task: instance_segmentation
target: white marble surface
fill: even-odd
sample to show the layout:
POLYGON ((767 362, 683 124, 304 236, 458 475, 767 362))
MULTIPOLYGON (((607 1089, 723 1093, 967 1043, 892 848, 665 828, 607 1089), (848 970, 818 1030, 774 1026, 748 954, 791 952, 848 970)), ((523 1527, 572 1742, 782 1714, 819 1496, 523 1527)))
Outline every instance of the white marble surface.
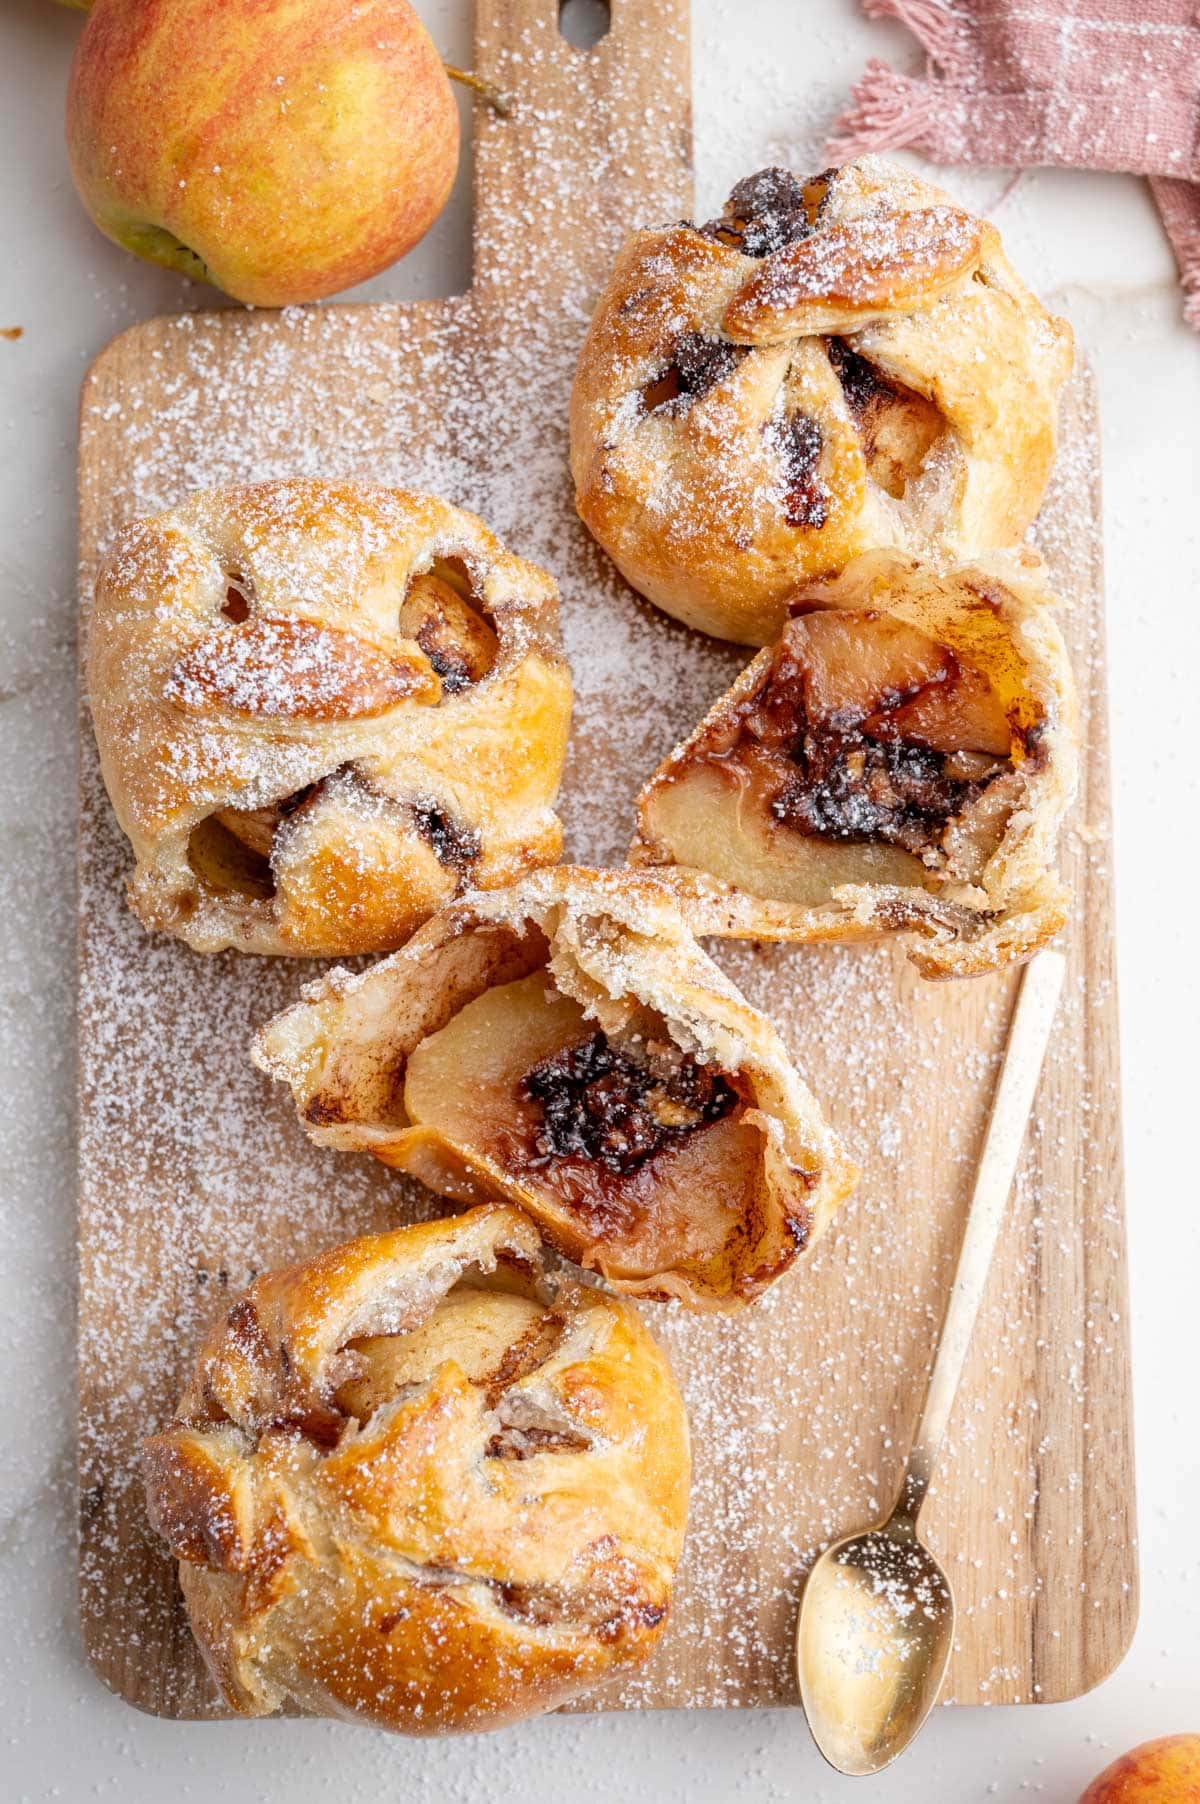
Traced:
MULTIPOLYGON (((8 0, 0 65, 0 191, 7 228, 0 266, 0 326, 22 325, 19 342, 0 341, 0 843, 4 850, 0 900, 0 1348, 6 1387, 0 1472, 0 1795, 25 1800, 119 1797, 127 1804, 156 1804, 165 1797, 300 1804, 395 1796, 525 1801, 545 1787, 582 1799, 843 1799, 854 1789, 821 1766, 798 1712, 661 1714, 548 1720, 484 1740, 413 1746, 332 1724, 179 1725, 141 1717, 100 1688, 81 1658, 74 1608, 72 1140, 74 441, 78 384, 89 360, 122 326, 157 312, 208 304, 210 296, 127 258, 92 232, 72 192, 61 141, 62 95, 79 19, 44 0, 8 0)), ((1069 1801, 1113 1752, 1154 1734, 1200 1727, 1200 1437, 1195 1323, 1200 1246, 1192 1116, 1200 985, 1190 897, 1199 878, 1195 750, 1200 627, 1200 339, 1182 327, 1173 263, 1143 183, 1128 178, 1031 171, 1006 196, 1007 174, 989 170, 947 178, 971 203, 994 209, 1016 262, 1067 311, 1099 372, 1103 412, 1121 982, 1143 1590, 1141 1626, 1123 1667, 1086 1699, 1041 1709, 941 1711, 903 1765, 852 1792, 862 1803, 1039 1795, 1069 1801)), ((898 29, 865 25, 853 0, 693 0, 698 181, 703 202, 717 199, 730 179, 770 158, 807 163, 864 57, 876 52, 916 66, 911 44, 898 29)), ((464 182, 425 245, 362 293, 391 298, 451 292, 467 281, 469 213, 464 182)), ((452 61, 468 59, 467 0, 424 0, 421 8, 452 61)))

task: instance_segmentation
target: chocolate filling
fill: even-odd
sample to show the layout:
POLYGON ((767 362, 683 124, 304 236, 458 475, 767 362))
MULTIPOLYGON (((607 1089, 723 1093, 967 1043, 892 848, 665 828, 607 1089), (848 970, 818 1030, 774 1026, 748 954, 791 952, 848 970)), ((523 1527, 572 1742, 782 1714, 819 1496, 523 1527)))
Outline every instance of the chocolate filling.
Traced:
POLYGON ((699 228, 703 235, 734 246, 750 257, 765 257, 808 236, 816 226, 836 169, 830 169, 803 182, 784 167, 769 167, 740 180, 732 190, 720 218, 708 222, 699 228))
POLYGON ((644 387, 641 394, 641 405, 645 413, 680 413, 732 372, 747 354, 748 348, 725 341, 709 338, 697 331, 680 336, 671 347, 671 360, 662 372, 644 387))
MULTIPOLYGON (((949 649, 869 613, 838 615, 817 613, 797 618, 785 632, 763 688, 741 710, 734 738, 715 754, 719 762, 757 764, 767 784, 764 800, 774 820, 811 838, 892 845, 932 863, 939 861, 945 828, 972 808, 999 777, 1015 781, 1012 754, 997 750, 1010 728, 984 680, 964 667, 949 649), (849 666, 842 678, 830 661, 850 654, 829 632, 859 634, 860 655, 874 658, 875 679, 863 683, 861 667, 849 666), (907 632, 907 649, 880 663, 888 632, 907 632)), ((1036 729, 1022 736, 1027 757, 1034 753, 1036 729)))
POLYGON ((539 1103, 543 1117, 534 1137, 536 1163, 579 1156, 614 1174, 630 1175, 664 1147, 675 1144, 700 1127, 723 1118, 735 1108, 738 1096, 726 1078, 686 1054, 662 1061, 660 1070, 651 1069, 610 1044, 604 1032, 596 1032, 589 1039, 551 1055, 527 1073, 518 1090, 523 1100, 539 1103))
POLYGON ((413 804, 413 815, 418 831, 432 848, 438 861, 444 866, 464 874, 479 858, 482 847, 479 833, 458 823, 452 816, 432 801, 422 799, 413 804))
MULTIPOLYGON (((841 730, 831 725, 805 731, 787 750, 798 774, 788 778, 770 805, 773 818, 814 837, 847 841, 877 841, 920 855, 949 821, 983 793, 987 779, 969 781, 949 774, 949 755, 919 745, 892 740, 879 741, 857 727, 841 730)), ((989 774, 995 775, 1000 767, 995 760, 989 774)))
POLYGON ((816 419, 806 413, 798 413, 783 421, 772 423, 767 429, 769 440, 779 455, 785 484, 784 513, 788 524, 797 527, 823 527, 828 516, 829 491, 818 473, 823 447, 823 435, 816 419))
POLYGON ((894 397, 900 392, 897 386, 886 378, 871 362, 852 349, 844 340, 834 337, 827 340, 826 347, 831 366, 838 377, 849 411, 860 426, 870 408, 878 403, 881 397, 894 397))

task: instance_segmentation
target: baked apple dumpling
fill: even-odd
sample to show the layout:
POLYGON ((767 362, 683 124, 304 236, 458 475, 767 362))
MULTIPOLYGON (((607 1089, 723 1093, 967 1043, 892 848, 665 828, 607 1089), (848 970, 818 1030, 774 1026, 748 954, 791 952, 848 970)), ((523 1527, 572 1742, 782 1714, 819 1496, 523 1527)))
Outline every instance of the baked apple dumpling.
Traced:
POLYGON ((631 1305, 549 1270, 534 1227, 514 1209, 479 1209, 456 1218, 356 1240, 298 1266, 259 1278, 206 1341, 170 1428, 146 1441, 144 1471, 151 1520, 173 1551, 194 1634, 227 1705, 244 1716, 269 1715, 286 1705, 417 1735, 491 1728, 554 1707, 645 1657, 663 1632, 686 1519, 690 1467, 685 1414, 670 1369, 631 1305))
POLYGON ((307 1132, 321 1144, 364 1150, 461 1202, 507 1200, 526 1210, 557 1249, 630 1294, 677 1298, 694 1307, 727 1308, 751 1301, 814 1243, 857 1176, 766 1018, 754 1011, 697 945, 670 890, 650 876, 562 867, 533 874, 512 890, 467 896, 430 920, 404 948, 359 976, 336 970, 262 1030, 253 1049, 257 1064, 290 1085, 307 1132))
POLYGON ((1066 919, 1068 894, 1053 869, 1054 844, 1076 781, 1078 724, 1071 671, 1035 554, 994 553, 974 565, 943 573, 889 550, 857 558, 839 577, 801 589, 779 641, 760 652, 687 741, 668 757, 638 799, 640 832, 630 857, 636 865, 670 866, 700 930, 768 939, 825 940, 903 933, 912 959, 927 977, 971 975, 1027 957, 1056 933, 1066 919))
POLYGON ((835 572, 859 552, 880 546, 964 556, 1017 543, 1039 507, 1055 451, 1058 395, 1073 360, 1070 328, 1043 309, 1011 270, 996 230, 899 165, 867 157, 803 181, 784 169, 767 169, 738 183, 718 220, 638 232, 625 245, 597 308, 580 357, 571 406, 571 459, 580 516, 634 588, 691 627, 759 646, 779 635, 797 582, 835 572))
POLYGON ((117 816, 136 853, 130 902, 146 925, 181 937, 196 949, 324 955, 390 949, 459 890, 503 884, 560 854, 561 828, 552 807, 562 772, 571 701, 570 675, 559 644, 557 587, 547 573, 508 554, 480 520, 435 498, 375 487, 304 480, 267 483, 197 494, 178 508, 122 532, 99 578, 89 634, 88 686, 103 772, 117 816))

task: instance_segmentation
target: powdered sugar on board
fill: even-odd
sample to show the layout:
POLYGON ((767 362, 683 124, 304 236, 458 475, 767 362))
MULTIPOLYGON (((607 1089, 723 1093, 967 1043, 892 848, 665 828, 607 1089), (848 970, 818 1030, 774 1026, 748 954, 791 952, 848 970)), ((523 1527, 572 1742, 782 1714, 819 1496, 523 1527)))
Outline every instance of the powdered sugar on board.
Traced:
MULTIPOLYGON (((580 162, 569 148, 579 120, 541 71, 547 94, 510 157, 487 130, 481 147, 480 282, 472 299, 436 305, 176 318, 137 329, 102 360, 84 398, 83 592, 116 526, 213 483, 311 473, 424 487, 479 512, 513 550, 548 566, 559 579, 578 702, 562 809, 573 859, 618 861, 633 831, 632 800, 645 776, 728 682, 746 655, 688 632, 632 597, 575 521, 566 472, 566 396, 593 293, 625 224, 683 213, 679 123, 667 83, 612 131, 599 111, 580 162)), ((891 952, 715 947, 723 967, 778 1023, 800 1067, 864 1167, 864 1182, 811 1262, 738 1318, 689 1318, 676 1309, 647 1309, 675 1361, 690 1409, 696 1464, 691 1525, 672 1628, 649 1668, 595 1705, 749 1705, 791 1700, 791 1624, 802 1573, 819 1546, 889 1505, 941 1313, 1014 981, 928 987, 891 952)), ((150 1709, 189 1716, 217 1710, 181 1616, 170 1567, 143 1522, 137 1440, 167 1417, 201 1327, 257 1269, 439 1204, 370 1161, 320 1152, 304 1138, 286 1098, 247 1064, 250 1032, 296 993, 310 970, 281 961, 199 956, 143 932, 121 899, 129 853, 112 821, 86 734, 83 761, 81 1034, 83 1549, 85 1629, 93 1657, 110 1682, 150 1709)), ((956 1584, 961 1626, 948 1690, 957 1699, 1000 1701, 1069 1695, 1097 1677, 1133 1624, 1119 1145, 1101 718, 1092 713, 1089 770, 1066 862, 1080 893, 1068 992, 1027 1156, 927 1525, 956 1584)), ((1090 392, 1077 380, 1066 401, 1066 444, 1040 534, 1057 584, 1077 603, 1068 623, 1088 708, 1102 706, 1103 673, 1090 392)))

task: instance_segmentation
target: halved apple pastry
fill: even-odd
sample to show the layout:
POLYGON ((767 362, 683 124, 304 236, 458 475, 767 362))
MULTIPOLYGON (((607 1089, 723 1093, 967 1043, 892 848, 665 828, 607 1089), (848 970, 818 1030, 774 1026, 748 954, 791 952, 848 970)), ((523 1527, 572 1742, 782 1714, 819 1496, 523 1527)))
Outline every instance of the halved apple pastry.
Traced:
POLYGON ((1056 837, 1076 782, 1078 729, 1073 679, 1036 556, 995 553, 973 565, 944 572, 891 551, 874 551, 852 562, 840 576, 799 590, 780 640, 759 654, 686 742, 670 755, 643 790, 631 863, 671 868, 698 929, 764 939, 833 940, 901 933, 918 968, 930 977, 972 975, 1027 957, 1062 927, 1070 897, 1052 867, 1056 837))
POLYGON ((782 168, 765 169, 736 184, 719 218, 635 232, 622 249, 582 347, 571 403, 571 462, 580 516, 633 588, 688 624, 720 637, 762 646, 781 631, 795 583, 837 571, 852 557, 877 546, 969 557, 985 549, 1017 544, 1037 511, 1055 454, 1058 396, 1073 361, 1070 327, 1044 309, 1015 274, 993 226, 952 203, 946 194, 893 162, 869 156, 804 180, 782 168))
POLYGON ((512 889, 466 897, 436 915, 399 952, 358 976, 336 971, 263 1029, 254 1046, 255 1062, 290 1085, 309 1135, 325 1145, 368 1151, 458 1201, 508 1200, 527 1210, 557 1249, 633 1295, 678 1298, 694 1307, 730 1307, 753 1300, 814 1243, 857 1176, 773 1029, 699 948, 670 889, 650 876, 562 867, 534 874, 512 889))
POLYGON ((137 855, 129 897, 141 920, 206 952, 231 947, 265 953, 340 954, 391 949, 456 892, 505 883, 560 854, 561 830, 553 809, 565 755, 572 682, 559 642, 557 589, 549 574, 508 554, 480 520, 435 498, 370 486, 303 481, 267 483, 194 495, 181 507, 124 531, 100 575, 90 622, 87 682, 103 772, 117 816, 137 855))

